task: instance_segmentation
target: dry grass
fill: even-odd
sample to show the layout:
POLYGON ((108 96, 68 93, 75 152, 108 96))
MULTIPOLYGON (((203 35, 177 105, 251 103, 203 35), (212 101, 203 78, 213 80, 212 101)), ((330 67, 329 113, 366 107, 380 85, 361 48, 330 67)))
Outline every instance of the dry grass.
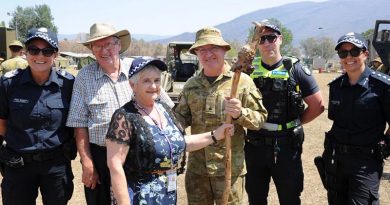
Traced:
MULTIPOLYGON (((306 137, 304 145, 304 151, 302 157, 305 176, 304 190, 302 194, 302 205, 318 205, 327 204, 326 193, 322 185, 313 161, 314 157, 322 153, 323 149, 324 132, 330 129, 331 123, 327 118, 327 109, 326 111, 314 121, 305 126, 305 135, 306 137)), ((81 169, 79 161, 75 160, 72 164, 75 177, 74 181, 75 185, 74 193, 69 205, 81 205, 85 204, 83 187, 81 181, 81 169)), ((380 194, 381 200, 381 204, 390 204, 390 185, 389 181, 390 175, 390 165, 385 165, 384 173, 381 182, 380 194)), ((323 73, 319 74, 314 74, 321 88, 325 102, 326 108, 328 104, 328 87, 325 85, 340 74, 334 73, 323 73)), ((186 199, 186 195, 184 187, 184 175, 178 176, 178 204, 183 205, 187 204, 186 199)), ((279 204, 275 188, 272 184, 269 194, 269 204, 273 205, 279 204)), ((246 197, 243 204, 248 204, 246 197)), ((42 204, 39 198, 37 205, 38 204, 42 204)))

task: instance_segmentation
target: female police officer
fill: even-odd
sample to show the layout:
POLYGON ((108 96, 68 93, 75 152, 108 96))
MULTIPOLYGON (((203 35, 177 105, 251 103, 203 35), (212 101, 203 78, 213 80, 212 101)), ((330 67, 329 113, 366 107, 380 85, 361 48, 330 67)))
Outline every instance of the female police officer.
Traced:
POLYGON ((385 153, 378 149, 378 144, 382 144, 384 139, 390 135, 389 129, 385 134, 386 123, 390 123, 390 81, 389 76, 378 73, 368 68, 365 64, 368 54, 367 48, 362 37, 358 34, 354 33, 350 33, 343 36, 339 39, 335 48, 340 58, 340 62, 345 72, 344 74, 330 83, 328 119, 333 120, 331 130, 326 134, 325 145, 325 149, 323 157, 325 163, 326 179, 326 186, 328 193, 328 200, 329 204, 379 204, 378 193, 380 181, 383 169, 382 162, 385 153))
POLYGON ((35 204, 39 188, 42 195, 43 204, 54 205, 67 204, 73 192, 73 174, 71 169, 70 158, 75 157, 75 151, 71 157, 68 148, 73 137, 71 129, 65 126, 73 85, 74 78, 71 74, 52 68, 54 61, 58 54, 58 42, 56 34, 46 28, 34 28, 29 31, 26 40, 28 67, 24 70, 20 69, 8 72, 1 78, 0 85, 0 134, 6 143, 6 148, 3 148, 1 154, 5 165, 2 184, 1 184, 3 205, 26 205, 35 204), (4 159, 6 156, 10 156, 10 160, 4 159))

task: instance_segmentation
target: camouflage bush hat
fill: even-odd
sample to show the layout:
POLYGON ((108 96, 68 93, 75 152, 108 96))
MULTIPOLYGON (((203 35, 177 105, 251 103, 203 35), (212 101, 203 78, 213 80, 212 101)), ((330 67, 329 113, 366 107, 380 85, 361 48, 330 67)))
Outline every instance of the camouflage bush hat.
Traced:
POLYGON ((90 28, 90 36, 88 40, 82 44, 90 49, 91 49, 91 43, 93 42, 107 37, 114 36, 119 38, 121 42, 121 48, 120 53, 122 53, 127 50, 130 45, 131 41, 131 36, 129 31, 128 30, 124 30, 118 31, 111 25, 102 23, 94 23, 90 28))
POLYGON ((17 40, 13 40, 9 45, 9 47, 13 46, 20 47, 24 48, 24 46, 21 42, 17 40))
POLYGON ((143 69, 147 66, 149 65, 153 65, 157 67, 159 70, 163 71, 167 70, 167 66, 163 61, 156 59, 151 59, 137 58, 133 60, 129 70, 128 78, 130 79, 130 78, 143 69))
POLYGON ((231 47, 222 37, 221 31, 219 29, 212 27, 207 27, 200 29, 196 34, 196 38, 195 42, 188 51, 192 54, 195 54, 195 49, 202 46, 212 44, 210 45, 215 45, 223 47, 225 47, 227 51, 231 49, 231 47))
POLYGON ((335 50, 339 50, 341 44, 346 43, 350 43, 361 49, 366 50, 367 50, 367 46, 366 46, 364 37, 357 33, 351 32, 342 36, 338 39, 337 44, 335 48, 335 50))
POLYGON ((38 38, 44 40, 57 50, 58 50, 59 46, 57 36, 54 32, 47 28, 43 27, 39 28, 34 28, 29 30, 27 36, 25 43, 26 45, 32 40, 38 38))

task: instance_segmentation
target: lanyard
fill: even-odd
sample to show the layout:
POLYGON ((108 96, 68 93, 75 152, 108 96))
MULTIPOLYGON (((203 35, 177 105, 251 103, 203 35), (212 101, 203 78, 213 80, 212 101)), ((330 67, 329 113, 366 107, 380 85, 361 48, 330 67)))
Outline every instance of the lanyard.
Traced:
POLYGON ((160 120, 160 126, 157 121, 151 117, 141 105, 140 105, 134 100, 136 106, 142 110, 153 122, 157 127, 159 130, 159 134, 163 135, 168 143, 170 151, 171 162, 171 166, 173 166, 174 161, 173 156, 173 148, 172 144, 167 135, 167 132, 164 131, 162 127, 161 117, 159 111, 159 110, 156 106, 156 110, 159 116, 160 120))

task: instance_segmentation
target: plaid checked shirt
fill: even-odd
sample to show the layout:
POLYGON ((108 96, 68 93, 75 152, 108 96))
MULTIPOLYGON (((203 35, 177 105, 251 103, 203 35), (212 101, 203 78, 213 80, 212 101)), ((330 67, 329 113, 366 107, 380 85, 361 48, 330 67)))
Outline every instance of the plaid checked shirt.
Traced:
MULTIPOLYGON (((123 105, 131 100, 132 92, 127 76, 131 65, 121 60, 120 69, 120 73, 117 82, 112 81, 103 71, 100 67, 97 62, 88 65, 81 69, 77 76, 74 84, 70 109, 67 121, 67 126, 78 128, 84 127, 88 128, 90 142, 101 146, 105 146, 105 138, 113 113, 123 105)), ((165 91, 161 90, 160 99, 173 108, 173 103, 165 91)))

